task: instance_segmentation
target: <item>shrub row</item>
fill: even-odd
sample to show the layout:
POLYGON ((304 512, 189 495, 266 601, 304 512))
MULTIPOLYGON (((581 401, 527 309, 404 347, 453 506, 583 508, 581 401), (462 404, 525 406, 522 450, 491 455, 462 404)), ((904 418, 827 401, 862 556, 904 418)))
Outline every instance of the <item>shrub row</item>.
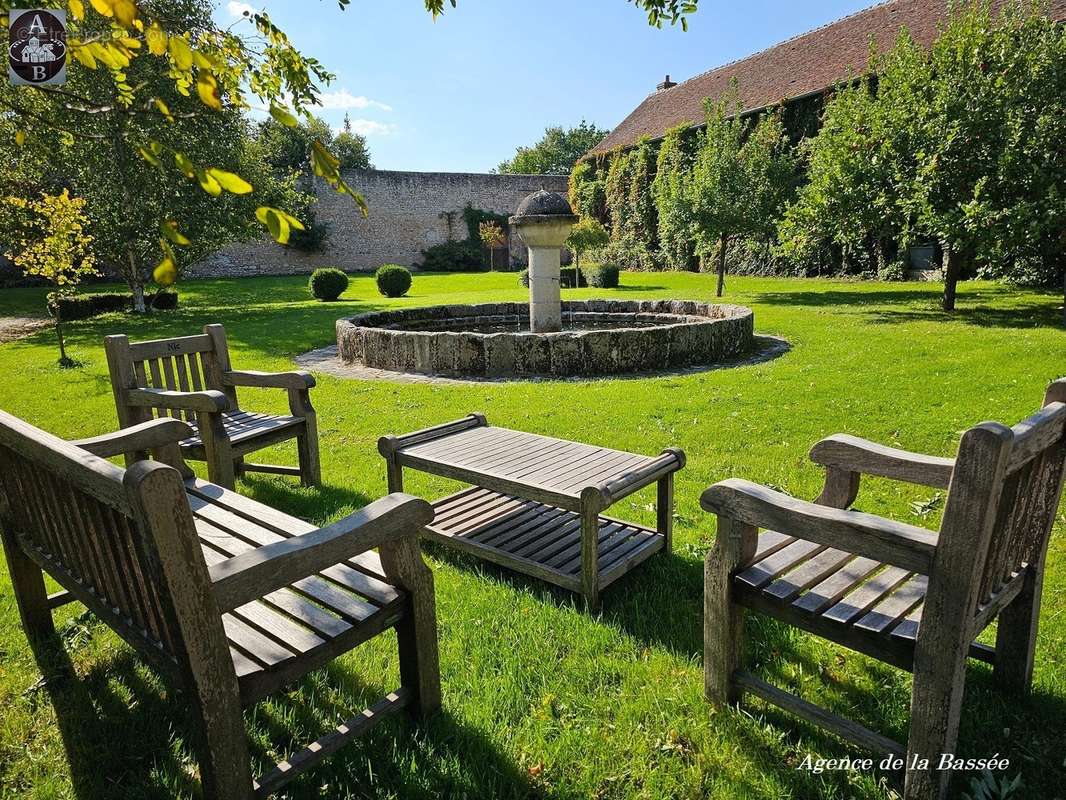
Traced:
MULTIPOLYGON (((599 288, 617 288, 619 284, 619 267, 612 265, 591 264, 580 268, 583 286, 599 288)), ((560 271, 560 287, 565 288, 574 288, 577 269, 573 267, 562 267, 560 271)), ((519 282, 521 286, 528 288, 529 283, 528 269, 520 271, 519 282)))
MULTIPOLYGON (((58 308, 61 320, 66 321, 83 319, 109 312, 131 310, 133 303, 133 295, 115 292, 79 294, 61 298, 53 305, 53 309, 58 308)), ((145 294, 145 306, 159 310, 172 310, 178 306, 178 293, 165 291, 154 294, 145 294)))

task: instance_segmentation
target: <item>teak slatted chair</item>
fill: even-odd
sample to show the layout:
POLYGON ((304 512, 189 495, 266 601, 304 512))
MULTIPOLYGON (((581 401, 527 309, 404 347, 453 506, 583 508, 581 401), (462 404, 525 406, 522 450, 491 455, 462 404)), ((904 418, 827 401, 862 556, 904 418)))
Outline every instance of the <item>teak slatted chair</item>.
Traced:
POLYGON ((814 504, 742 480, 728 479, 705 490, 700 505, 718 516, 718 535, 705 563, 705 692, 717 704, 736 702, 746 691, 871 750, 928 759, 930 769, 907 769, 904 797, 913 800, 942 797, 951 772, 935 770, 942 753, 955 752, 968 656, 994 664, 994 677, 1004 689, 1027 693, 1031 684, 1045 555, 1062 490, 1066 441, 1066 378, 1050 385, 1042 410, 1011 428, 992 422, 981 423, 964 433, 955 459, 927 457, 840 434, 821 441, 810 452, 813 461, 826 467, 825 489, 814 504), (913 673, 909 738, 906 747, 783 691, 740 669, 744 608, 753 609, 913 673), (856 497, 862 473, 948 490, 940 533, 847 509, 856 497), (973 640, 998 616, 994 649, 973 640))
POLYGON ((321 482, 316 415, 307 391, 315 385, 315 379, 304 370, 276 373, 232 370, 223 325, 210 324, 198 335, 131 343, 125 335, 106 336, 104 343, 120 425, 125 428, 158 417, 169 416, 189 423, 194 432, 180 445, 185 458, 207 462, 210 482, 233 490, 236 475, 245 472, 299 475, 303 484, 318 486, 321 482), (243 411, 238 404, 236 390, 237 386, 286 389, 291 415, 272 415, 243 411), (245 462, 244 455, 289 439, 296 439, 300 468, 245 462))
POLYGON ((204 796, 210 800, 263 798, 399 708, 421 717, 439 709, 440 694, 433 578, 419 551, 418 530, 433 518, 427 502, 396 492, 326 527, 318 528, 193 476, 181 459, 178 442, 190 436, 186 423, 161 418, 112 434, 71 444, 0 411, 0 531, 22 624, 34 648, 56 642, 51 610, 77 599, 129 644, 170 683, 184 691, 194 725, 204 796), (253 781, 242 710, 389 628, 398 631, 401 687, 253 781), (103 458, 146 451, 156 456, 122 469, 103 458), (64 588, 49 597, 43 578, 45 571, 64 588))

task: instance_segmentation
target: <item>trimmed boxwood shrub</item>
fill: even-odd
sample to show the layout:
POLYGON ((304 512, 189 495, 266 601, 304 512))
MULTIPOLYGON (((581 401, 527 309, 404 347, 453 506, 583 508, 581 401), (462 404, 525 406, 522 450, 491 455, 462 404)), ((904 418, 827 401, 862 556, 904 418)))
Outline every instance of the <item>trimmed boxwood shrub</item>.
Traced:
POLYGON ((582 268, 582 272, 584 279, 588 286, 599 288, 617 288, 619 284, 619 268, 614 265, 603 265, 597 264, 588 266, 582 268))
POLYGON ((425 271, 486 271, 486 265, 480 244, 475 242, 450 240, 430 247, 422 251, 423 260, 419 268, 425 271))
MULTIPOLYGON (((79 294, 58 298, 57 305, 61 320, 68 321, 84 319, 100 314, 117 311, 129 311, 133 304, 133 295, 113 292, 79 294)), ((162 291, 156 294, 146 294, 144 298, 146 307, 155 310, 172 310, 178 307, 178 294, 173 291, 162 291)))
POLYGON ((412 277, 410 271, 405 267, 394 264, 387 264, 380 267, 375 274, 376 283, 381 294, 387 297, 401 297, 406 294, 412 283, 412 277))
MULTIPOLYGON (((574 288, 574 284, 576 275, 576 269, 572 267, 562 267, 560 271, 560 284, 561 288, 574 288)), ((529 284, 528 269, 524 269, 519 274, 519 282, 521 286, 528 288, 529 284)), ((588 281, 586 277, 583 283, 587 285, 588 281)))
POLYGON ((349 282, 348 276, 341 270, 334 268, 319 268, 314 271, 309 280, 309 289, 314 297, 323 301, 335 301, 348 288, 349 282))

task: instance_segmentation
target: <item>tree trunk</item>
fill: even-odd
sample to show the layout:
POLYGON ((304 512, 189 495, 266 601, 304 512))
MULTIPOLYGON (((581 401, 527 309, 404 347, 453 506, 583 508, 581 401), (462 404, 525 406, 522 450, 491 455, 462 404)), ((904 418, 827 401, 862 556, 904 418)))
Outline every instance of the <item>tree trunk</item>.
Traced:
POLYGON ((580 253, 575 251, 574 254, 574 269, 575 273, 574 278, 574 282, 575 288, 580 288, 582 279, 580 267, 580 253))
POLYGON ((717 270, 717 282, 716 297, 722 297, 724 291, 728 237, 724 235, 720 237, 717 270))
POLYGON ((943 311, 950 312, 955 311, 955 304, 957 285, 961 274, 963 257, 961 253, 949 243, 944 243, 943 247, 944 279, 945 283, 942 304, 943 311))
POLYGON ((146 308, 144 296, 144 288, 140 283, 136 283, 131 286, 133 295, 133 309, 134 313, 146 313, 146 308))
POLYGON ((1063 318, 1063 324, 1066 328, 1066 270, 1064 270, 1063 275, 1063 306, 1062 310, 1063 318))
POLYGON ((60 366, 67 366, 72 363, 68 358, 65 349, 65 344, 59 308, 57 306, 55 314, 55 327, 58 343, 60 356, 59 361, 60 366))

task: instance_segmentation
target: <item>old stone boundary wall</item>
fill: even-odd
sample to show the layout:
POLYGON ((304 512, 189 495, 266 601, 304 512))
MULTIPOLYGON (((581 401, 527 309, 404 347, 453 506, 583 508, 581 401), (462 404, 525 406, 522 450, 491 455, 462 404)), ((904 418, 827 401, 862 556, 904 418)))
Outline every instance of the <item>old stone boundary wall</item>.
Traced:
MULTIPOLYGON (((526 195, 542 188, 566 193, 567 176, 352 170, 343 175, 347 183, 366 197, 370 215, 364 219, 350 198, 336 193, 320 179, 314 179, 318 201, 315 207, 316 219, 329 225, 329 237, 322 252, 309 254, 279 245, 268 239, 232 244, 184 270, 187 277, 227 277, 308 273, 321 266, 332 266, 347 271, 372 271, 389 262, 413 267, 421 261, 421 250, 450 239, 467 239, 467 229, 461 213, 466 206, 502 214, 511 214, 526 195)), ((511 265, 526 265, 526 252, 516 236, 511 236, 511 265)))

